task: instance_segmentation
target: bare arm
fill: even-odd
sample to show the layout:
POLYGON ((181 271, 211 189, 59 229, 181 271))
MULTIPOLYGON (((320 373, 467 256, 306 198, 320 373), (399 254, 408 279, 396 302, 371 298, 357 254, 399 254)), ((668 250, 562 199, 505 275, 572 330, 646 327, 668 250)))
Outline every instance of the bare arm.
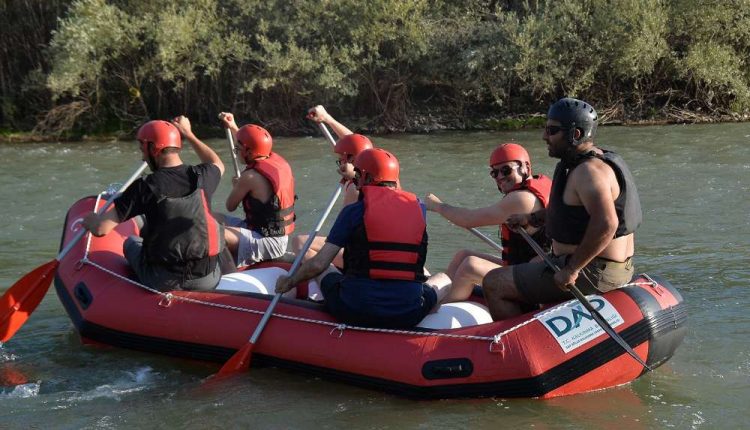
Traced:
POLYGON ((346 206, 350 204, 354 203, 358 201, 359 192, 354 184, 348 184, 345 189, 343 201, 343 206, 346 206))
POLYGON ((233 178, 233 186, 227 198, 225 205, 228 211, 234 211, 241 203, 247 194, 253 189, 258 187, 258 179, 259 177, 257 173, 251 170, 245 170, 235 181, 233 178))
POLYGON ((85 216, 82 222, 82 226, 89 231, 95 236, 100 237, 107 234, 118 225, 121 221, 116 210, 113 207, 104 214, 99 214, 92 212, 85 216))
POLYGON ((505 222, 510 215, 517 213, 529 213, 533 211, 536 199, 530 192, 515 192, 506 196, 498 202, 488 207, 473 209, 463 208, 449 205, 443 202, 432 194, 428 194, 425 199, 427 209, 438 213, 456 225, 466 228, 494 225, 499 225, 505 222))
POLYGON ((341 248, 330 243, 326 242, 319 252, 311 259, 301 264, 298 270, 291 277, 283 276, 278 278, 275 290, 278 293, 283 293, 290 290, 293 286, 301 282, 312 278, 322 273, 325 269, 329 267, 334 258, 338 253, 341 248))
POLYGON ((191 146, 203 164, 204 163, 210 163, 215 165, 220 170, 220 174, 223 175, 224 171, 224 166, 220 158, 214 151, 195 136, 192 131, 190 122, 188 118, 184 116, 177 116, 172 122, 178 129, 184 138, 190 142, 191 146))
POLYGON ((348 135, 353 134, 353 132, 330 115, 322 105, 318 105, 308 110, 307 118, 319 123, 323 123, 331 127, 338 138, 348 135))

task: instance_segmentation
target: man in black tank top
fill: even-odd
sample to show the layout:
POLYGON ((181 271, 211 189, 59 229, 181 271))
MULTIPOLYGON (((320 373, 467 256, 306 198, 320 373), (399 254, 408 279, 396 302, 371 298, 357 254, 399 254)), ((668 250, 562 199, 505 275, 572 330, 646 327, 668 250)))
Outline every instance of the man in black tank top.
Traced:
POLYGON ((143 156, 153 173, 137 180, 120 196, 114 202, 115 209, 100 215, 92 213, 85 217, 82 225, 96 236, 104 236, 120 223, 136 216, 142 216, 146 219, 140 237, 132 236, 124 242, 124 254, 140 281, 145 285, 161 291, 180 289, 193 290, 209 290, 215 288, 220 279, 219 257, 224 249, 223 230, 210 213, 210 201, 224 171, 224 166, 217 154, 192 133, 189 120, 183 115, 171 121, 149 121, 140 128, 137 136, 143 156), (181 135, 186 138, 202 163, 196 166, 184 165, 179 154, 182 146, 181 135))
POLYGON ((633 273, 634 233, 642 219, 640 202, 633 177, 628 167, 619 155, 595 146, 593 140, 596 132, 598 117, 593 107, 580 100, 564 97, 550 107, 543 136, 550 156, 561 160, 555 170, 549 204, 546 209, 530 214, 512 215, 507 222, 508 226, 544 225, 548 236, 552 239, 552 259, 561 270, 556 273, 543 262, 529 263, 496 269, 488 273, 483 280, 483 288, 494 320, 504 319, 521 314, 522 305, 559 302, 573 298, 567 287, 574 284, 585 294, 600 293, 621 287, 631 280, 633 273))

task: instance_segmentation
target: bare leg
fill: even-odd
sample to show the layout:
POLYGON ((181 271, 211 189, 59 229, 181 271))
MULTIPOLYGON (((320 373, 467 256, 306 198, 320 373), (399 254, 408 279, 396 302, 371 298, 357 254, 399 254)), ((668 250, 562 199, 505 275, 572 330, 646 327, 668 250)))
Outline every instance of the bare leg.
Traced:
MULTIPOLYGON (((326 237, 316 236, 308 249, 303 257, 303 261, 306 261, 310 259, 319 252, 325 243, 326 237)), ((309 235, 304 234, 295 236, 291 239, 291 243, 290 247, 292 251, 295 255, 299 253, 308 239, 309 235)))
POLYGON ((226 246, 230 251, 235 262, 237 261, 238 250, 240 239, 241 234, 238 228, 232 227, 226 227, 224 230, 224 235, 226 246))
POLYGON ((493 320, 497 321, 513 317, 523 313, 520 306, 522 299, 515 285, 513 278, 513 269, 511 265, 507 267, 502 267, 492 270, 486 274, 483 280, 482 285, 485 297, 493 320))
POLYGON ((452 287, 451 279, 444 273, 437 273, 425 281, 425 284, 432 288, 436 292, 437 296, 437 301, 431 312, 436 312, 439 307, 441 303, 443 303, 446 297, 451 291, 452 287))
POLYGON ((445 272, 451 279, 455 278, 457 270, 464 260, 471 255, 477 254, 468 249, 461 249, 455 253, 445 272))
POLYGON ((444 301, 444 303, 463 301, 468 299, 471 295, 475 285, 482 285, 483 277, 490 271, 501 266, 482 258, 474 256, 469 256, 459 265, 453 280, 453 286, 444 301))

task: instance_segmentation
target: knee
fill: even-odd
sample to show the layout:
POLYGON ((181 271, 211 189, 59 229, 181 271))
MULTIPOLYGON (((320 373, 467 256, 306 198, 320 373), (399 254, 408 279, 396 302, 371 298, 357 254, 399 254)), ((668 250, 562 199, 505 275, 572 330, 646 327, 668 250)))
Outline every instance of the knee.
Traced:
POLYGON ((472 251, 468 249, 462 249, 458 251, 457 251, 455 255, 454 256, 454 260, 459 261, 463 261, 472 255, 474 255, 472 251))
POLYGON ((485 275, 482 281, 482 288, 486 291, 497 294, 502 295, 510 288, 512 288, 512 267, 501 267, 491 270, 485 275))
POLYGON ((487 261, 477 256, 470 256, 465 258, 461 266, 464 271, 469 271, 477 273, 483 262, 487 261))

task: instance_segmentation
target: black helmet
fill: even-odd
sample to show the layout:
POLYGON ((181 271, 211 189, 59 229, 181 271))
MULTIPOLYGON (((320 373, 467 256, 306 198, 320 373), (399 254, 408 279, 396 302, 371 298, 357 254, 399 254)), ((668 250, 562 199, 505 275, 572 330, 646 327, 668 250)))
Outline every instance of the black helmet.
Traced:
POLYGON ((593 139, 597 130, 598 115, 592 106, 581 100, 566 97, 559 100, 550 107, 547 114, 547 119, 558 120, 562 126, 569 130, 569 142, 572 146, 576 146, 582 143, 593 139), (581 129, 581 136, 578 140, 574 138, 574 129, 581 129))

